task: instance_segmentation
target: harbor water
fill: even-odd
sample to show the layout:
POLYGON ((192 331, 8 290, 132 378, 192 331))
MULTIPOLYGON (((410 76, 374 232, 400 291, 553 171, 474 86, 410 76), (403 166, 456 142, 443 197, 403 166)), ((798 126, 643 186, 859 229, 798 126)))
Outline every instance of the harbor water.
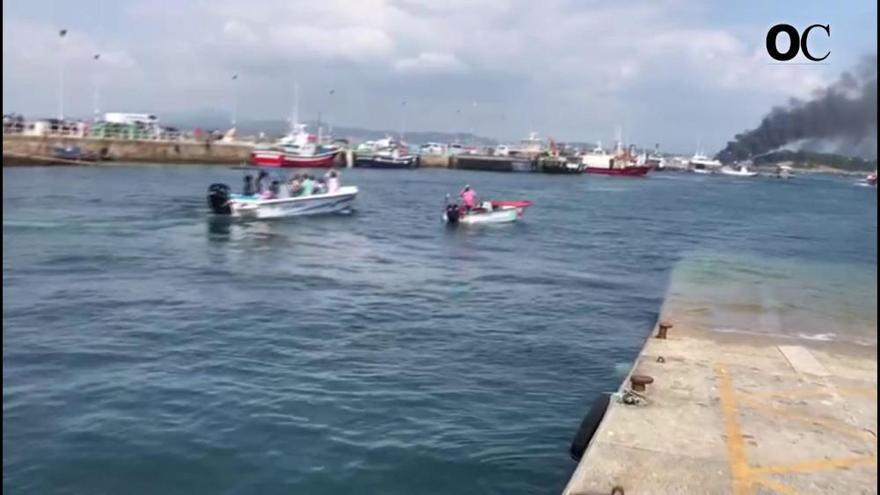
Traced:
POLYGON ((598 393, 617 388, 657 317, 671 276, 705 287, 692 306, 727 300, 717 331, 784 331, 794 338, 835 340, 876 346, 877 191, 848 178, 804 176, 789 180, 657 174, 644 178, 491 173, 442 170, 344 170, 343 182, 361 187, 354 214, 242 224, 208 218, 205 191, 213 181, 240 187, 241 172, 204 166, 124 166, 108 168, 3 169, 3 487, 13 493, 207 493, 559 494, 574 468, 566 449, 586 409, 598 393), (455 194, 467 182, 484 198, 534 200, 522 223, 449 229, 440 222, 445 193, 455 194), (777 320, 753 326, 751 317, 770 306, 777 320))

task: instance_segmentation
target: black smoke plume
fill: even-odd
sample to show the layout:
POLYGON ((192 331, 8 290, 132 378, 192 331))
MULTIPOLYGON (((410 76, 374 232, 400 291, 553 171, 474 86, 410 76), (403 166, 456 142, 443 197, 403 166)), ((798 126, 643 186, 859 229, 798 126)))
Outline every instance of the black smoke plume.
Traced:
POLYGON ((753 158, 781 148, 796 150, 820 151, 877 159, 877 58, 876 54, 865 58, 853 73, 845 72, 836 83, 827 88, 819 90, 810 101, 791 100, 788 106, 774 108, 755 129, 736 135, 716 157, 724 163, 753 158))

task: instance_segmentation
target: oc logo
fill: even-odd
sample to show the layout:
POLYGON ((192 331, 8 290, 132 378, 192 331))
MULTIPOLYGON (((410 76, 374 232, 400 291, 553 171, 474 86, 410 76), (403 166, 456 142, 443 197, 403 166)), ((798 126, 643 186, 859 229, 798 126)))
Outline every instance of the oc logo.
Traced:
POLYGON ((802 34, 793 26, 788 24, 777 24, 768 31, 766 39, 766 48, 769 55, 775 60, 784 62, 792 60, 802 51, 804 56, 811 61, 818 62, 826 59, 830 54, 830 50, 820 57, 814 57, 809 50, 808 39, 812 30, 818 27, 825 32, 826 36, 830 38, 830 24, 823 25, 819 24, 815 24, 808 27, 804 30, 802 34), (781 34, 785 34, 789 40, 789 48, 784 52, 780 52, 777 46, 777 39, 781 34))

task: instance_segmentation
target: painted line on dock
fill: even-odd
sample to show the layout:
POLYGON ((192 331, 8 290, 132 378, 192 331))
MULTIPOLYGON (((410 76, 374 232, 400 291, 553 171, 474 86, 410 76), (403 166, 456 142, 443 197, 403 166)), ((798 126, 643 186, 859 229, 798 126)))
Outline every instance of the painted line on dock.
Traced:
POLYGON ((725 434, 725 442, 728 453, 728 460, 732 481, 733 495, 747 495, 752 493, 751 487, 750 472, 745 453, 745 446, 738 420, 738 412, 732 380, 725 367, 719 361, 716 365, 716 373, 720 381, 719 394, 724 423, 725 434))
POLYGON ((811 460, 796 463, 751 467, 747 461, 745 442, 741 432, 739 418, 740 406, 810 425, 820 425, 832 430, 863 440, 868 440, 876 446, 877 439, 872 433, 841 421, 797 413, 759 403, 756 398, 782 398, 843 395, 876 396, 876 388, 851 388, 831 391, 828 387, 814 388, 787 393, 776 392, 753 394, 736 391, 731 375, 723 363, 717 361, 715 369, 719 382, 719 395, 724 424, 725 440, 732 485, 733 495, 749 495, 753 493, 754 486, 758 485, 783 495, 794 495, 799 492, 788 486, 766 476, 777 474, 807 474, 862 465, 873 465, 876 470, 877 455, 811 460))
POLYGON ((849 436, 868 441, 872 443, 876 443, 877 439, 872 433, 861 428, 856 427, 842 421, 803 414, 784 410, 762 404, 745 397, 740 398, 742 404, 751 409, 762 412, 811 425, 821 425, 827 428, 849 436))
POLYGON ((876 456, 860 456, 858 457, 829 459, 825 459, 788 464, 769 466, 758 468, 751 468, 750 473, 754 476, 762 476, 770 474, 801 473, 810 473, 828 470, 838 469, 860 464, 876 464, 877 459, 876 456))

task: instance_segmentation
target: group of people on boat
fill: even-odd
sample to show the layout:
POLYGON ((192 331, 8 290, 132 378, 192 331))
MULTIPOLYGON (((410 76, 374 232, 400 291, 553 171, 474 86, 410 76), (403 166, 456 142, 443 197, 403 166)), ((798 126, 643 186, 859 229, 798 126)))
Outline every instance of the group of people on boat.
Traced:
MULTIPOLYGON (((287 183, 287 197, 311 196, 317 194, 332 194, 338 191, 341 186, 339 174, 336 170, 330 170, 324 177, 318 178, 308 174, 294 174, 287 183)), ((242 193, 245 196, 257 196, 261 199, 276 199, 281 198, 282 189, 280 180, 272 180, 266 171, 260 171, 256 180, 249 174, 245 175, 242 193)))

